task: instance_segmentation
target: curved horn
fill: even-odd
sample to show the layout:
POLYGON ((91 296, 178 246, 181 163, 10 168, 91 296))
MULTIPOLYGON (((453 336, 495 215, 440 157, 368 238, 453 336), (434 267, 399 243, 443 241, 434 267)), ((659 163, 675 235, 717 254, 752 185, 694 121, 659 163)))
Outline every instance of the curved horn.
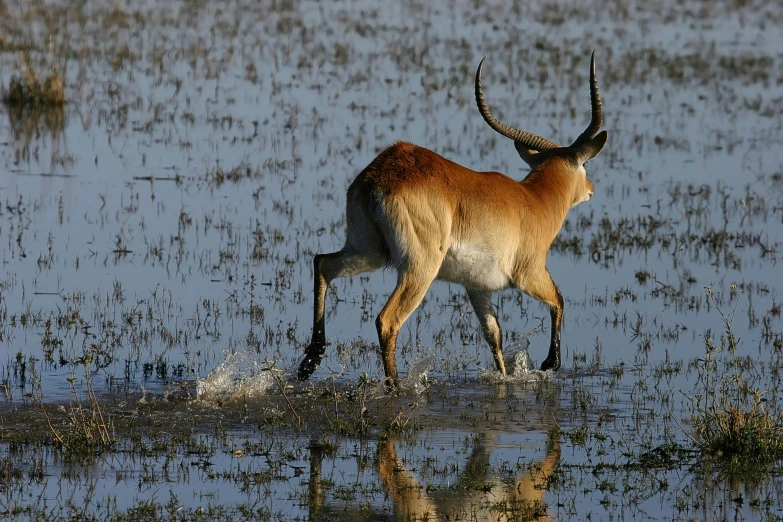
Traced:
POLYGON ((592 139, 597 134, 603 123, 603 116, 602 105, 600 97, 596 78, 595 57, 594 49, 591 56, 590 77, 590 85, 591 107, 592 112, 591 116, 591 120, 588 126, 576 139, 571 146, 573 147, 578 146, 592 139))
POLYGON ((475 94, 479 112, 490 127, 502 135, 519 143, 528 149, 538 151, 544 151, 561 147, 558 144, 534 134, 502 124, 493 117, 485 103, 481 86, 481 76, 483 65, 485 58, 483 58, 480 63, 477 70, 475 82, 475 94))

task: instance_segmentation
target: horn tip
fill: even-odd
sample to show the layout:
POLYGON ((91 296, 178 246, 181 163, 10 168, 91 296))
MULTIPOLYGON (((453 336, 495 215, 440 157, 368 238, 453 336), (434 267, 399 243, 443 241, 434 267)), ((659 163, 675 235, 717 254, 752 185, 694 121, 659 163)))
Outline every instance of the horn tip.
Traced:
POLYGON ((486 57, 482 57, 482 58, 477 68, 476 73, 476 85, 478 89, 478 87, 482 73, 483 67, 486 57))

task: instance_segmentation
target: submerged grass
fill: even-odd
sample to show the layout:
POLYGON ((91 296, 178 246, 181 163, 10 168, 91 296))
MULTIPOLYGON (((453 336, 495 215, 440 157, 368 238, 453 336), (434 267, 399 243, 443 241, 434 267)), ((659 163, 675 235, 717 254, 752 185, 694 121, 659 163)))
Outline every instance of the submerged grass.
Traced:
MULTIPOLYGON (((707 286, 706 291, 708 302, 714 305, 720 315, 724 330, 717 345, 709 332, 704 336, 705 354, 695 362, 701 393, 693 397, 688 397, 694 410, 694 425, 692 433, 688 435, 696 446, 707 455, 728 458, 731 462, 751 465, 769 465, 783 458, 783 413, 777 403, 775 396, 755 386, 755 376, 759 373, 755 359, 738 354, 740 340, 733 331, 732 322, 741 293, 736 294, 731 312, 727 314, 714 302, 712 286, 707 286)), ((732 284, 732 292, 737 289, 732 284)))

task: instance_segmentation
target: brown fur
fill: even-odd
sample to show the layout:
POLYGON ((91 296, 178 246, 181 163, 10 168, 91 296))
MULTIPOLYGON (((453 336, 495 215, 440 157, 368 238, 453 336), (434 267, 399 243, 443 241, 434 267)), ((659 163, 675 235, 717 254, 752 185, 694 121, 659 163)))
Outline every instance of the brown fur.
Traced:
POLYGON ((555 157, 547 161, 521 182, 497 172, 475 172, 430 151, 409 143, 399 142, 386 149, 366 168, 359 174, 349 188, 349 199, 353 193, 361 198, 362 212, 367 216, 375 214, 380 201, 358 195, 379 194, 381 198, 418 208, 425 207, 446 212, 453 226, 450 231, 452 240, 460 240, 468 236, 484 235, 489 245, 507 231, 498 231, 498 223, 515 223, 525 228, 520 237, 531 257, 544 257, 561 226, 573 200, 574 184, 572 168, 566 160, 555 157))

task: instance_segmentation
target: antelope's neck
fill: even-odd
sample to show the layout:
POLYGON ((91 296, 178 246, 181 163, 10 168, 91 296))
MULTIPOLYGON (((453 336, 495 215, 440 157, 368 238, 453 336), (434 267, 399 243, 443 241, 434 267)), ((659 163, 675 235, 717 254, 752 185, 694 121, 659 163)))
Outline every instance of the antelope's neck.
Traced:
POLYGON ((542 231, 550 235, 552 241, 561 228, 574 199, 575 188, 575 181, 571 172, 566 170, 565 166, 558 162, 554 164, 549 163, 531 172, 520 184, 525 188, 541 214, 542 231))

